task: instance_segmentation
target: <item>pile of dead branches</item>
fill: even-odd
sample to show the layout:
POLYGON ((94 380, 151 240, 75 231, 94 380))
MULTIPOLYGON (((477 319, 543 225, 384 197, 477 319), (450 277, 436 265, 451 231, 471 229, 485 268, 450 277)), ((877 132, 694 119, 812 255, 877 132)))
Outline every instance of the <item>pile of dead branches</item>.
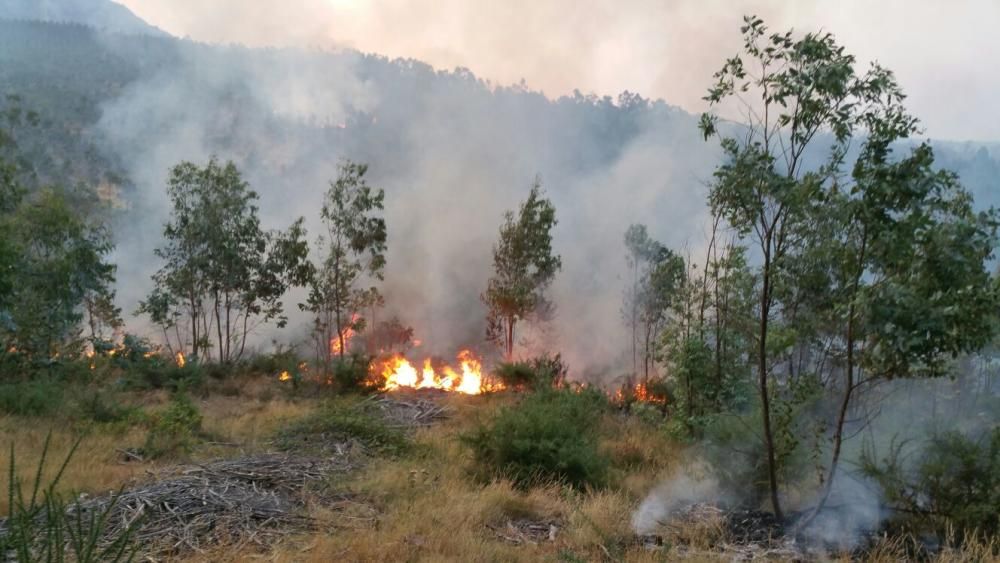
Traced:
POLYGON ((428 426, 440 420, 448 418, 451 414, 451 409, 427 399, 414 397, 391 397, 384 395, 379 395, 371 399, 388 424, 398 427, 409 428, 423 427, 428 426))
POLYGON ((277 454, 267 454, 179 468, 171 474, 113 495, 84 499, 74 509, 98 515, 111 505, 106 536, 113 537, 124 529, 136 526, 134 537, 143 552, 154 556, 202 550, 213 545, 233 545, 236 549, 251 544, 265 548, 290 531, 308 530, 316 524, 305 512, 306 491, 326 480, 331 474, 352 469, 351 463, 345 457, 309 458, 277 454))
POLYGON ((527 544, 534 545, 547 541, 555 541, 557 535, 562 526, 561 522, 554 520, 548 520, 538 521, 526 519, 507 520, 503 525, 486 524, 488 528, 500 539, 514 545, 523 545, 527 544))

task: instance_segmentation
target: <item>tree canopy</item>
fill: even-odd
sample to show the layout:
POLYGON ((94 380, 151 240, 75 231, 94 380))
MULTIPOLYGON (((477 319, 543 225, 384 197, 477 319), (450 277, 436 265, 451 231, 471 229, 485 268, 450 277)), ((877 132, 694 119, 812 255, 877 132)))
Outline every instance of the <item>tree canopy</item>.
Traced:
POLYGON ((493 249, 493 274, 481 299, 488 308, 487 339, 499 344, 508 360, 513 357, 515 327, 518 321, 534 318, 543 318, 550 310, 551 305, 545 298, 544 293, 561 267, 561 257, 553 252, 551 230, 557 223, 554 206, 544 195, 540 180, 536 178, 527 198, 521 205, 516 215, 512 210, 505 213, 498 240, 493 249))

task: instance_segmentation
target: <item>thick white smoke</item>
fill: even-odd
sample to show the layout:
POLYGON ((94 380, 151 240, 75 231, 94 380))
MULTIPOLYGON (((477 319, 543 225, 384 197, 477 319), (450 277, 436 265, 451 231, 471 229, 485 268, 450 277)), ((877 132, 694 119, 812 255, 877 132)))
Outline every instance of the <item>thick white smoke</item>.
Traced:
MULTIPOLYGON (((168 53, 157 70, 145 73, 105 106, 98 126, 104 141, 128 171, 137 188, 129 196, 133 208, 118 227, 119 295, 128 312, 150 288, 149 276, 158 266, 152 255, 168 212, 164 183, 169 167, 184 159, 204 162, 212 155, 235 161, 260 195, 265 227, 279 228, 304 215, 312 239, 319 231, 318 206, 341 157, 369 163, 372 184, 385 188, 389 246, 385 285, 389 314, 398 314, 436 354, 452 354, 457 347, 483 344, 485 310, 478 300, 491 269, 491 251, 504 211, 518 206, 537 173, 556 207, 559 221, 553 240, 565 266, 550 291, 558 312, 544 345, 565 355, 575 374, 614 375, 625 339, 620 313, 624 229, 633 222, 647 223, 654 235, 673 248, 698 243, 705 210, 703 182, 710 176, 717 152, 699 138, 692 116, 661 103, 628 107, 581 97, 556 101, 520 88, 496 88, 463 71, 440 73, 418 62, 388 61, 351 52, 335 53, 292 50, 254 50, 165 41, 155 49, 168 53)), ((302 337, 309 322, 294 306, 302 295, 293 293, 285 303, 294 320, 285 333, 260 332, 258 343, 302 337)), ((113 41, 112 50, 129 43, 113 41)))

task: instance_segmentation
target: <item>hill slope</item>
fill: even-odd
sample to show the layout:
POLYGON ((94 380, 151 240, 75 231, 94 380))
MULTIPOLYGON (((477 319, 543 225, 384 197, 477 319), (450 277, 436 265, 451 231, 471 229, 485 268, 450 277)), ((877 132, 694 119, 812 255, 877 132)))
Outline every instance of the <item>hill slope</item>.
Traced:
POLYGON ((35 20, 40 21, 84 24, 102 30, 120 33, 164 36, 168 35, 158 28, 148 24, 123 5, 107 0, 0 0, 0 18, 14 20, 35 20))
MULTIPOLYGON (((213 154, 236 161, 261 196, 266 227, 280 227, 303 214, 312 233, 318 232, 317 207, 341 157, 371 163, 373 184, 386 188, 390 251, 387 274, 388 314, 400 314, 430 346, 452 347, 482 342, 483 321, 478 297, 490 269, 491 248, 503 210, 513 208, 523 196, 538 173, 559 211, 555 240, 565 266, 553 289, 560 342, 547 342, 564 350, 576 365, 600 367, 623 349, 615 335, 595 337, 595 332, 619 322, 623 231, 632 222, 648 223, 652 234, 674 248, 697 250, 702 243, 705 188, 720 153, 700 139, 693 114, 627 93, 615 99, 581 95, 551 99, 521 87, 498 87, 461 68, 446 73, 414 60, 393 60, 352 51, 330 52, 213 46, 167 37, 113 34, 78 25, 0 20, 0 84, 44 117, 42 126, 15 131, 41 179, 98 185, 128 207, 116 222, 121 303, 128 312, 148 288, 148 275, 158 266, 151 259, 167 211, 164 184, 169 167, 184 159, 203 161, 213 154)), ((1000 203, 1000 158, 994 146, 935 142, 941 165, 957 170, 982 203, 1000 203)), ((290 325, 304 332, 306 321, 290 325)))

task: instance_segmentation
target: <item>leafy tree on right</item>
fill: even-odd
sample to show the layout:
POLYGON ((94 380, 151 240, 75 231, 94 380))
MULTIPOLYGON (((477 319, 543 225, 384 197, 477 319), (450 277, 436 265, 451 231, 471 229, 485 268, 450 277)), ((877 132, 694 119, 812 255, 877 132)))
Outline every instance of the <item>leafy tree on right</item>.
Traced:
POLYGON ((986 266, 996 246, 997 213, 974 211, 971 197, 952 172, 935 170, 932 147, 924 142, 902 154, 899 142, 919 132, 917 120, 903 106, 904 96, 892 72, 875 64, 859 73, 855 59, 828 33, 769 33, 761 19, 745 17, 743 51, 724 63, 705 99, 714 107, 735 104, 746 119, 741 123, 721 122, 716 115, 703 114, 700 125, 705 138, 719 138, 726 162, 717 168, 709 193, 710 208, 735 232, 739 243, 751 250, 756 307, 750 358, 754 367, 767 469, 767 492, 775 515, 782 516, 774 404, 805 379, 821 385, 826 421, 817 501, 799 525, 808 526, 827 502, 841 460, 845 431, 855 399, 880 379, 946 374, 950 358, 982 348, 992 338, 999 294, 986 266), (855 158, 851 145, 861 146, 855 158))

